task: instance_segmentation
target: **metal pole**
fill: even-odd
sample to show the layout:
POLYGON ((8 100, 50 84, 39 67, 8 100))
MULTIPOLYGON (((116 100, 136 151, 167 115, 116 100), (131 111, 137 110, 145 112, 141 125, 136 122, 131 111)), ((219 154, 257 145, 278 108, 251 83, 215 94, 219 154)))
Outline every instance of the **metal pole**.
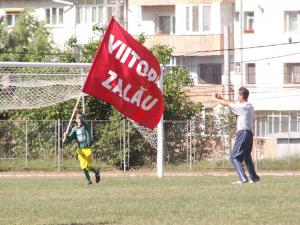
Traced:
POLYGON ((58 170, 60 173, 61 169, 61 122, 59 118, 58 121, 58 136, 57 145, 58 143, 57 147, 58 151, 57 154, 58 166, 58 170))
POLYGON ((244 22, 243 7, 243 0, 240 0, 240 72, 242 77, 241 78, 241 86, 243 86, 246 82, 245 76, 244 74, 243 57, 243 35, 244 29, 243 31, 244 26, 244 22))
POLYGON ((125 21, 126 19, 125 24, 125 30, 129 31, 128 30, 128 9, 129 11, 128 6, 128 0, 125 0, 125 18, 126 16, 125 21))
MULTIPOLYGON (((159 123, 158 122, 157 131, 157 176, 159 177, 163 177, 163 173, 164 163, 163 158, 164 154, 164 150, 163 146, 164 142, 164 133, 163 118, 163 114, 162 116, 159 123)), ((161 75, 158 83, 158 87, 159 87, 162 93, 163 93, 163 68, 161 65, 161 75)))
POLYGON ((91 121, 91 128, 90 126, 91 132, 91 137, 93 140, 93 134, 94 136, 93 131, 93 121, 91 121))
POLYGON ((288 164, 290 170, 291 168, 291 159, 290 144, 290 128, 288 128, 288 164))
POLYGON ((190 148, 189 155, 189 163, 190 171, 192 171, 192 122, 190 119, 189 123, 190 121, 190 147, 189 150, 190 148))
MULTIPOLYGON (((229 52, 230 46, 230 28, 229 26, 225 26, 224 29, 224 75, 225 85, 224 83, 225 89, 225 93, 226 99, 231 100, 231 86, 230 67, 230 50, 229 52)), ((227 117, 229 118, 225 119, 229 126, 227 129, 229 130, 227 145, 229 149, 230 152, 231 148, 231 131, 230 120, 230 116, 227 117)))
POLYGON ((25 167, 27 170, 28 166, 28 123, 26 119, 25 126, 25 146, 26 144, 25 149, 25 167))
MULTIPOLYGON (((120 124, 119 129, 120 127, 119 134, 120 134, 119 137, 119 141, 120 147, 119 145, 120 148, 119 150, 121 155, 122 150, 122 134, 121 121, 120 124)), ((122 167, 122 159, 121 161, 120 170, 122 167)))
POLYGON ((259 142, 258 141, 258 133, 257 128, 259 127, 258 125, 258 121, 256 115, 254 117, 254 121, 253 136, 253 148, 255 148, 255 152, 253 149, 253 151, 255 155, 255 161, 254 165, 256 172, 257 170, 257 150, 259 142))
POLYGON ((188 166, 189 164, 189 120, 187 120, 186 125, 186 162, 188 166))
POLYGON ((123 120, 123 171, 126 172, 126 122, 127 121, 123 120))
POLYGON ((130 127, 130 123, 128 120, 128 136, 127 145, 128 143, 127 148, 128 148, 127 151, 127 163, 129 169, 130 152, 130 129, 129 125, 130 127))
POLYGON ((58 128, 57 123, 57 119, 55 122, 55 165, 56 167, 57 153, 57 148, 58 150, 57 145, 57 130, 58 128))
POLYGON ((230 100, 230 91, 231 87, 230 74, 230 41, 230 28, 229 26, 225 26, 224 29, 224 73, 225 89, 225 93, 226 99, 230 100))

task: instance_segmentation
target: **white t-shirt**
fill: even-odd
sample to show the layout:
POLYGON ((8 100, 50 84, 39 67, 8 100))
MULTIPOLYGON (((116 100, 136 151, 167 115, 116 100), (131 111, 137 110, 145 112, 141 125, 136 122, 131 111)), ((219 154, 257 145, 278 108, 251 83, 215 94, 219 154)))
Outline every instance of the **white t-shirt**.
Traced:
POLYGON ((232 112, 238 116, 237 119, 237 130, 248 130, 252 132, 253 128, 254 114, 254 109, 251 103, 247 102, 243 102, 245 103, 230 103, 229 106, 232 112))

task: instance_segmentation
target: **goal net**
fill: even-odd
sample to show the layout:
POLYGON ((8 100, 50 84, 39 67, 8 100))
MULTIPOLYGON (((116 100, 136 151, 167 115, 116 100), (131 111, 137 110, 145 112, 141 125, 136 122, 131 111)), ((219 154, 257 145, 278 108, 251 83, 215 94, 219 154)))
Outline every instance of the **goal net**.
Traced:
POLYGON ((77 98, 80 92, 86 75, 91 64, 80 64, 58 63, 30 63, 0 62, 0 110, 19 109, 28 109, 45 107, 72 99, 77 98))

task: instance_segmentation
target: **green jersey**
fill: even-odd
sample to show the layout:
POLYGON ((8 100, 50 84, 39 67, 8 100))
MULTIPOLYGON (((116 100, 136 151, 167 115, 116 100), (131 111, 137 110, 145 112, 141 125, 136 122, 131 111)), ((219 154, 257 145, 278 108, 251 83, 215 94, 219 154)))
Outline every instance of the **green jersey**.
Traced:
POLYGON ((91 146, 93 143, 93 141, 91 137, 90 128, 85 122, 81 127, 77 127, 77 126, 73 128, 71 132, 67 137, 67 138, 70 142, 72 140, 76 140, 79 148, 84 148, 91 147, 91 146))

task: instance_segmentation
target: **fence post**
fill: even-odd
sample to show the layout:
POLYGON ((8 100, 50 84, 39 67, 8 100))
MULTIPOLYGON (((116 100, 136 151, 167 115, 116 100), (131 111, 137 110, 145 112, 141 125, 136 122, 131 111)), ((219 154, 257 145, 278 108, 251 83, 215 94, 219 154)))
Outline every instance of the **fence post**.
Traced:
POLYGON ((257 152, 259 142, 258 141, 258 130, 257 132, 258 126, 258 121, 255 113, 254 116, 254 122, 253 126, 254 124, 253 131, 253 145, 252 149, 256 148, 255 149, 255 151, 253 151, 255 155, 255 158, 254 165, 256 172, 258 169, 258 165, 257 167, 258 161, 258 150, 257 152))
POLYGON ((25 146, 26 144, 25 149, 25 167, 27 170, 28 166, 28 122, 26 119, 25 124, 25 146))
POLYGON ((54 167, 56 167, 57 153, 57 131, 58 127, 57 124, 57 120, 55 120, 55 150, 54 155, 55 153, 55 157, 54 160, 55 158, 54 162, 55 160, 54 167))
POLYGON ((60 119, 58 119, 57 124, 58 124, 57 129, 58 127, 57 143, 57 152, 58 150, 57 154, 58 170, 60 173, 61 169, 61 123, 60 119))
POLYGON ((290 143, 290 129, 288 129, 288 164, 290 170, 291 168, 291 158, 290 143))
POLYGON ((93 131, 93 121, 91 121, 91 125, 90 129, 91 133, 91 137, 93 140, 93 134, 94 136, 93 131))
POLYGON ((189 160, 190 158, 189 163, 189 168, 191 172, 192 170, 192 122, 193 121, 189 120, 190 126, 189 125, 190 129, 190 147, 189 150, 190 148, 189 156, 189 160))
POLYGON ((128 149, 127 150, 127 164, 129 169, 130 154, 130 123, 128 120, 128 130, 127 128, 128 134, 128 138, 127 143, 128 141, 127 145, 128 149))
POLYGON ((123 171, 126 172, 126 122, 127 121, 123 120, 123 171))
POLYGON ((186 163, 188 167, 189 165, 189 120, 187 120, 186 123, 186 163))

